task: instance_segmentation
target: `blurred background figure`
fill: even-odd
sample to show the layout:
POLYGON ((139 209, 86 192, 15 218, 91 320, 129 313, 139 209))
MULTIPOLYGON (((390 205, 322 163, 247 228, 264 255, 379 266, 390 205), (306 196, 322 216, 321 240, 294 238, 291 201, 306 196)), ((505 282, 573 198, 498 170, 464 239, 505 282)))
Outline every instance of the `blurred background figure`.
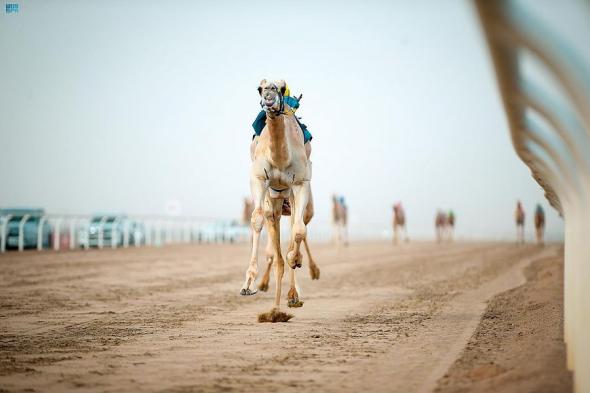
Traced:
POLYGON ((445 234, 446 225, 447 221, 447 217, 445 213, 440 209, 438 209, 435 218, 435 226, 437 242, 441 242, 444 240, 445 234))
POLYGON ((242 224, 243 226, 248 228, 250 235, 250 241, 252 240, 251 221, 251 219, 254 207, 253 200, 249 197, 245 197, 243 201, 243 205, 242 224))
POLYGON ((253 211, 254 207, 252 199, 249 197, 245 197, 243 201, 243 207, 242 224, 245 226, 250 226, 251 218, 253 211))
POLYGON ((534 221, 535 225, 536 233, 537 244, 544 245, 544 240, 545 218, 545 214, 544 210, 540 204, 536 205, 534 221))
POLYGON ((405 218, 405 212, 401 202, 398 202, 393 205, 393 240, 394 244, 398 244, 399 235, 399 231, 402 230, 404 231, 405 241, 408 242, 409 240, 407 233, 407 230, 405 218))
POLYGON ((344 197, 342 196, 333 195, 332 200, 332 213, 333 233, 332 240, 337 246, 344 245, 348 245, 347 222, 347 208, 344 197))
POLYGON ((454 210, 449 210, 447 217, 446 224, 447 236, 449 241, 453 241, 454 239, 454 235, 455 215, 453 211, 454 210))
POLYGON ((520 201, 517 201, 517 204, 515 212, 515 218, 517 230, 517 243, 524 244, 524 228, 525 216, 525 212, 520 201))

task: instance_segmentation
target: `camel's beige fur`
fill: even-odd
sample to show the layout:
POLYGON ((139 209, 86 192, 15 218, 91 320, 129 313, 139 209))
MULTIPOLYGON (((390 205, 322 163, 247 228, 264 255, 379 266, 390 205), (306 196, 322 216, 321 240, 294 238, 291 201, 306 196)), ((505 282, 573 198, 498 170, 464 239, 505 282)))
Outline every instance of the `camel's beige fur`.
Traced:
MULTIPOLYGON (((267 270, 260 285, 261 290, 267 290, 270 276, 270 268, 275 264, 275 299, 272 311, 259 317, 260 322, 269 322, 285 321, 291 318, 280 312, 281 283, 284 272, 284 262, 280 247, 280 222, 283 200, 289 197, 291 205, 291 236, 288 253, 286 257, 288 265, 293 269, 301 266, 301 257, 300 247, 302 240, 306 246, 306 226, 313 215, 310 184, 311 176, 311 164, 306 153, 302 131, 288 106, 283 107, 285 113, 281 113, 281 96, 284 92, 286 85, 284 81, 272 82, 262 80, 259 87, 262 105, 267 113, 266 126, 263 130, 254 147, 250 181, 254 207, 251 219, 253 233, 251 258, 245 281, 240 292, 245 295, 254 294, 257 290, 255 282, 258 268, 257 258, 260 234, 264 222, 270 239, 267 248, 267 270)), ((295 272, 291 270, 291 288, 289 292, 289 304, 299 304, 295 272)), ((319 270, 310 256, 310 271, 316 271, 319 278, 319 270)))

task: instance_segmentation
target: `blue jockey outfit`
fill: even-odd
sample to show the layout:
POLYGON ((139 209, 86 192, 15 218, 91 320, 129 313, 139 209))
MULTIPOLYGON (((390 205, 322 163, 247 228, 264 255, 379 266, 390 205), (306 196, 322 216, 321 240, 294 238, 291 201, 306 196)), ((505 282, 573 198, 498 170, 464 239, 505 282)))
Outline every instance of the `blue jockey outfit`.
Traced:
MULTIPOLYGON (((266 124, 266 115, 265 111, 261 110, 252 125, 256 134, 253 137, 260 135, 266 124)), ((292 108, 294 113, 299 107, 299 102, 297 98, 285 95, 283 99, 285 104, 292 108)), ((303 132, 304 138, 304 143, 311 141, 313 137, 308 130, 306 125, 300 122, 296 115, 295 117, 297 122, 301 128, 303 132)))

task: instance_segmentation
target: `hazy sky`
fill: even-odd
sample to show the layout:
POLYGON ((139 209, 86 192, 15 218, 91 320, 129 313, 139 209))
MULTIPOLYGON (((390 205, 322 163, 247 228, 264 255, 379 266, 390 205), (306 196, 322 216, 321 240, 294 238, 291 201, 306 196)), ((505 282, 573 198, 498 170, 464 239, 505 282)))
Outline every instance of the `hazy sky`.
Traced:
POLYGON ((287 80, 294 94, 304 93, 300 113, 313 135, 313 188, 317 220, 309 232, 324 230, 329 222, 331 193, 345 194, 349 205, 352 234, 379 235, 390 226, 392 203, 402 199, 407 211, 410 237, 433 236, 433 219, 436 208, 454 209, 458 217, 457 235, 462 237, 513 238, 513 210, 519 197, 527 209, 528 237, 532 237, 532 212, 537 201, 546 208, 550 235, 562 234, 562 220, 548 206, 541 190, 513 150, 488 55, 471 3, 462 1, 420 1, 308 2, 299 0, 270 2, 116 1, 20 1, 20 13, 0 16, 0 206, 40 206, 53 213, 87 213, 109 211, 162 215, 167 201, 178 200, 187 215, 229 217, 240 216, 243 197, 249 194, 249 146, 252 133, 251 124, 260 108, 256 89, 261 78, 287 80))

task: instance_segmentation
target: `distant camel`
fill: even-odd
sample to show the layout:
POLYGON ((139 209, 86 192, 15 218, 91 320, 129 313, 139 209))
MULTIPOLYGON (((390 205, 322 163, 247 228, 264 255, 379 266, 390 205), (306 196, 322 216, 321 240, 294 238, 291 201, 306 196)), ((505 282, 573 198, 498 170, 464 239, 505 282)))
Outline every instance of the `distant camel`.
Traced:
POLYGON ((438 210, 436 215, 435 218, 435 226, 437 242, 441 242, 444 241, 447 222, 447 217, 445 213, 441 210, 438 210))
POLYGON ((405 212, 401 203, 399 202, 393 205, 393 243, 398 245, 399 231, 403 230, 405 237, 405 241, 408 242, 409 240, 407 233, 406 220, 405 212))
POLYGON ((545 218, 545 214, 543 209, 541 205, 537 204, 535 212, 535 219, 534 217, 535 222, 536 234, 537 244, 544 245, 545 218))
POLYGON ((448 240, 452 242, 454 239, 454 230, 456 219, 455 215, 453 211, 454 210, 449 210, 449 211, 446 218, 446 227, 447 236, 448 240))
MULTIPOLYGON (((251 198, 247 197, 243 199, 243 205, 242 222, 241 220, 242 225, 246 226, 250 226, 250 222, 252 214, 254 208, 253 203, 251 198)), ((250 242, 252 239, 252 231, 250 228, 250 242)))
POLYGON ((332 200, 332 212, 333 234, 332 239, 335 244, 339 246, 343 244, 348 246, 347 221, 347 215, 348 211, 343 197, 338 197, 337 195, 333 195, 332 200))
POLYGON ((254 208, 253 203, 251 198, 246 197, 243 201, 243 205, 242 224, 245 225, 250 225, 250 222, 252 214, 254 208))
POLYGON ((524 239, 524 230, 525 216, 525 212, 520 201, 517 201, 517 206, 515 212, 515 218, 517 230, 517 243, 524 244, 525 240, 524 239))
POLYGON ((260 103, 266 114, 266 125, 261 134, 254 150, 250 179, 250 183, 254 205, 251 221, 253 231, 252 250, 249 267, 246 273, 246 279, 240 291, 241 295, 251 295, 257 292, 255 280, 258 272, 258 251, 260 234, 264 223, 267 229, 269 236, 272 259, 276 269, 275 274, 276 287, 274 305, 271 311, 259 315, 258 322, 285 322, 293 316, 280 311, 280 301, 284 271, 284 262, 280 246, 280 221, 284 199, 289 198, 292 212, 291 217, 291 237, 286 258, 291 271, 290 276, 290 289, 288 293, 288 304, 298 306, 302 304, 299 299, 294 268, 301 267, 302 256, 299 248, 302 241, 306 244, 306 224, 313 215, 310 184, 311 176, 311 163, 307 157, 302 131, 291 109, 284 101, 286 81, 270 82, 262 80, 258 88, 261 99, 260 103))

